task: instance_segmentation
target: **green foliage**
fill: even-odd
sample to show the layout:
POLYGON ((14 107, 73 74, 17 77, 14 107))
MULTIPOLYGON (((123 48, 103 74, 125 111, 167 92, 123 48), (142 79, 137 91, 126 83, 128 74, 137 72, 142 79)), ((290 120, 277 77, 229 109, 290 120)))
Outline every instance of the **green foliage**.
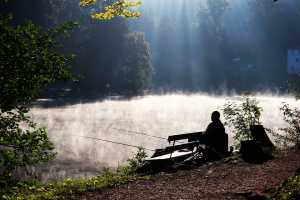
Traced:
POLYGON ((71 56, 66 56, 58 52, 59 45, 58 41, 61 35, 67 35, 70 29, 74 27, 75 23, 67 23, 48 31, 44 31, 39 27, 30 22, 23 25, 13 26, 11 23, 12 16, 1 15, 0 16, 0 116, 0 179, 5 183, 10 178, 15 178, 13 173, 16 168, 46 162, 54 157, 55 153, 52 152, 54 148, 53 144, 49 140, 45 128, 38 128, 30 119, 27 115, 28 111, 27 107, 29 103, 37 97, 42 89, 49 84, 59 80, 64 80, 72 78, 68 66, 71 60, 71 56))
POLYGON ((67 196, 68 197, 90 191, 95 191, 107 187, 113 187, 119 185, 124 184, 138 180, 147 180, 151 177, 147 176, 138 176, 134 174, 134 171, 142 164, 146 154, 143 148, 139 148, 138 151, 134 157, 128 160, 130 165, 126 166, 120 167, 116 173, 112 171, 108 168, 104 168, 102 175, 95 177, 87 179, 83 178, 77 179, 72 179, 68 178, 64 180, 60 181, 52 181, 45 185, 37 181, 18 182, 17 184, 11 185, 6 185, 0 189, 0 198, 8 200, 19 199, 17 200, 33 199, 31 200, 40 199, 50 199, 52 200, 61 199, 67 196))
POLYGON ((132 175, 130 174, 135 174, 136 170, 144 164, 145 159, 147 156, 147 155, 144 148, 140 147, 139 147, 137 152, 134 156, 133 158, 128 159, 128 165, 119 167, 117 171, 121 173, 121 174, 132 175))
POLYGON ((284 103, 282 107, 279 109, 282 111, 284 120, 288 125, 286 128, 280 128, 279 130, 281 133, 276 132, 275 130, 269 130, 273 135, 275 138, 276 144, 284 148, 286 148, 290 146, 294 146, 298 148, 300 148, 300 112, 299 108, 290 108, 289 104, 285 103, 284 103))
POLYGON ((41 163, 46 162, 52 159, 56 155, 52 150, 54 149, 54 145, 50 142, 45 129, 43 128, 37 128, 35 123, 33 123, 27 115, 27 109, 21 109, 19 108, 12 111, 4 112, 0 112, 0 177, 0 181, 5 181, 13 175, 12 172, 18 167, 22 167, 28 165, 32 165, 41 163))
POLYGON ((40 183, 35 181, 27 182, 20 182, 16 185, 12 187, 2 189, 3 191, 0 190, 0 195, 1 199, 10 200, 18 199, 19 200, 25 200, 32 199, 30 200, 47 199, 51 199, 55 200, 57 199, 61 199, 65 196, 69 196, 81 194, 85 192, 98 190, 102 188, 109 187, 113 187, 119 185, 124 184, 138 180, 145 180, 149 179, 149 176, 143 176, 143 177, 132 175, 127 175, 115 174, 109 171, 100 176, 95 177, 88 179, 71 179, 69 178, 62 181, 49 182, 46 186, 40 183))
POLYGON ((234 133, 234 137, 236 144, 238 147, 241 141, 251 139, 252 137, 251 138, 250 126, 260 124, 260 120, 262 109, 259 105, 258 107, 258 102, 256 99, 252 99, 248 97, 244 97, 242 101, 243 102, 238 103, 232 102, 226 102, 223 109, 223 113, 225 120, 225 125, 227 125, 233 128, 234 133))
POLYGON ((39 27, 30 22, 15 27, 9 24, 13 16, 8 16, 0 15, 0 29, 1 30, 0 41, 0 107, 2 111, 5 111, 13 109, 18 105, 28 103, 38 96, 40 92, 45 86, 58 80, 63 80, 70 79, 71 77, 68 66, 71 60, 71 56, 65 56, 57 51, 58 45, 57 39, 63 34, 67 34, 69 30, 73 28, 75 24, 69 23, 63 25, 57 28, 48 31, 44 31, 39 27))
POLYGON ((74 72, 80 76, 79 81, 73 84, 68 84, 67 87, 71 87, 71 95, 82 96, 90 95, 95 96, 109 94, 127 95, 129 96, 139 94, 150 87, 152 82, 153 69, 150 56, 150 49, 143 33, 133 33, 129 31, 128 20, 119 17, 108 21, 91 20, 89 10, 94 8, 83 9, 78 6, 78 2, 69 0, 49 0, 52 4, 48 10, 51 20, 54 24, 58 24, 64 21, 77 21, 81 26, 74 32, 69 40, 64 41, 64 48, 71 52, 75 52, 77 56, 72 68, 74 72))
POLYGON ((144 162, 144 161, 147 156, 147 155, 144 148, 143 147, 139 147, 137 153, 135 154, 133 158, 128 159, 129 165, 132 169, 136 169, 141 166, 144 162))
POLYGON ((276 200, 288 200, 299 199, 300 195, 300 174, 298 171, 295 176, 291 177, 286 181, 285 181, 282 185, 277 191, 270 195, 269 199, 276 200))
POLYGON ((125 38, 123 46, 123 53, 122 58, 118 67, 115 71, 115 75, 114 79, 118 82, 120 86, 116 86, 128 91, 128 93, 138 94, 149 87, 152 79, 153 69, 151 62, 149 45, 146 41, 143 33, 135 32, 133 33, 129 33, 125 38))

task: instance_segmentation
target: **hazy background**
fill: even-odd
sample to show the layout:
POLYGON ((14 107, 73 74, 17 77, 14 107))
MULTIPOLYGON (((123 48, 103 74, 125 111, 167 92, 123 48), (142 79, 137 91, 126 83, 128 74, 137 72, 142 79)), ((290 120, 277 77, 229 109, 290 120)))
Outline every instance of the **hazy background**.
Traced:
MULTIPOLYGON (((287 90, 289 77, 287 71, 287 57, 289 49, 298 49, 300 45, 300 2, 296 0, 283 0, 275 2, 269 0, 142 0, 142 7, 136 8, 142 12, 142 16, 137 19, 128 19, 116 18, 110 21, 91 21, 89 14, 98 8, 80 8, 77 0, 30 0, 31 4, 23 1, 13 1, 3 9, 14 13, 15 24, 22 23, 26 19, 30 19, 46 28, 57 25, 69 20, 76 21, 80 24, 68 40, 63 40, 64 52, 75 53, 76 57, 72 67, 75 74, 79 75, 77 82, 61 83, 53 86, 43 95, 57 97, 62 89, 70 91, 68 95, 72 97, 96 98, 114 94, 131 95, 140 94, 146 91, 174 91, 220 93, 227 91, 235 91, 239 93, 254 91, 278 91, 284 94, 287 90)), ((102 8, 103 3, 99 3, 97 7, 102 8)))

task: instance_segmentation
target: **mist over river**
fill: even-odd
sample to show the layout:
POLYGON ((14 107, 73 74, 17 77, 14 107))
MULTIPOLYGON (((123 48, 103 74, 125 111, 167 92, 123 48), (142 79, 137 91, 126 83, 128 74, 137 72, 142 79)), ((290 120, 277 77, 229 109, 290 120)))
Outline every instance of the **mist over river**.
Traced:
MULTIPOLYGON (((109 99, 91 103, 85 103, 53 108, 32 107, 31 112, 33 120, 43 127, 47 128, 50 138, 54 142, 57 153, 57 159, 51 164, 55 169, 41 179, 51 178, 52 176, 60 178, 67 176, 75 176, 79 174, 84 176, 94 175, 92 173, 105 166, 114 167, 124 164, 128 158, 136 152, 136 148, 81 137, 79 136, 91 137, 123 143, 138 146, 142 146, 149 149, 159 148, 168 145, 168 141, 161 139, 133 133, 139 132, 166 138, 169 135, 186 133, 191 132, 204 131, 210 120, 210 114, 215 110, 221 110, 226 101, 237 101, 241 100, 241 96, 216 96, 201 94, 191 94, 189 95, 177 93, 178 94, 152 95, 138 97, 128 100, 117 100, 109 99), (61 168, 65 168, 62 173, 61 168)), ((257 95, 256 98, 263 109, 262 118, 263 125, 268 128, 277 128, 286 126, 280 111, 283 102, 289 103, 292 107, 299 106, 294 97, 290 97, 267 95, 257 95)), ((225 127, 226 131, 229 135, 229 143, 232 144, 232 134, 229 128, 225 127)), ((221 119, 223 122, 223 117, 221 113, 221 119)), ((147 151, 149 155, 153 152, 147 151)))

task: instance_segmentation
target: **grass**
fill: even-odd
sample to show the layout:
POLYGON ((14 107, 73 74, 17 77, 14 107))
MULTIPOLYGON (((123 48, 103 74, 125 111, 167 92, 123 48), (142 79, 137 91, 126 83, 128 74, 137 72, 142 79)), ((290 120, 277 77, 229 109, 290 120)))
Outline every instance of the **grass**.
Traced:
POLYGON ((29 200, 50 199, 48 200, 64 199, 64 197, 76 196, 85 192, 94 191, 104 188, 117 186, 123 184, 139 180, 147 180, 151 177, 147 176, 141 176, 118 173, 114 173, 109 170, 105 170, 103 175, 87 179, 82 178, 78 179, 72 179, 68 178, 61 181, 52 181, 47 184, 43 184, 37 181, 19 182, 15 184, 11 184, 0 190, 0 199, 9 200, 29 200))
POLYGON ((120 185, 139 180, 149 180, 151 176, 140 176, 135 174, 136 169, 143 164, 143 159, 147 156, 143 148, 139 148, 138 151, 134 157, 128 160, 129 164, 124 166, 119 167, 116 172, 114 172, 107 168, 103 170, 103 175, 90 178, 80 178, 74 179, 68 178, 61 181, 53 181, 46 184, 42 184, 41 182, 35 180, 31 181, 26 181, 11 183, 2 182, 0 185, 0 199, 9 200, 43 200, 45 199, 50 200, 65 199, 69 199, 73 196, 79 195, 86 192, 90 192, 105 188, 112 187, 120 185))

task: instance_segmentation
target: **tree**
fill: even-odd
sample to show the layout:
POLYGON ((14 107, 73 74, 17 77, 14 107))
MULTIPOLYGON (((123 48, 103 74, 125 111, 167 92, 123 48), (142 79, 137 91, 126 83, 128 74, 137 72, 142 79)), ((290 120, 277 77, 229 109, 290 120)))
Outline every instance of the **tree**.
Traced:
POLYGON ((71 77, 68 68, 71 58, 63 55, 56 51, 57 49, 57 38, 59 34, 72 28, 75 25, 70 23, 53 30, 47 31, 43 31, 37 26, 29 22, 24 25, 14 27, 9 25, 10 18, 8 17, 1 16, 0 21, 1 34, 0 43, 0 72, 1 76, 0 95, 0 107, 2 111, 11 110, 21 104, 25 105, 37 97, 42 88, 49 84, 54 82, 58 79, 68 79, 71 77))
POLYGON ((84 96, 92 99, 107 94, 115 94, 130 95, 139 93, 150 85, 152 73, 152 67, 150 61, 150 54, 149 46, 142 33, 131 33, 129 30, 128 20, 121 17, 117 17, 110 20, 92 20, 90 16, 90 10, 79 7, 75 0, 49 0, 52 4, 49 15, 51 16, 50 23, 59 24, 65 21, 77 21, 80 25, 78 29, 73 33, 71 38, 67 41, 63 41, 64 49, 68 49, 68 51, 73 52, 77 55, 76 59, 72 67, 72 71, 80 76, 79 80, 75 83, 52 86, 58 89, 63 86, 71 89, 68 95, 72 95, 72 97, 79 97, 84 96))
POLYGON ((16 167, 37 164, 41 162, 45 162, 53 158, 55 154, 53 151, 54 147, 50 141, 44 128, 39 128, 32 122, 28 116, 28 106, 39 94, 41 90, 49 84, 59 80, 64 80, 72 78, 69 67, 72 57, 61 54, 58 50, 58 39, 62 34, 66 34, 76 25, 72 23, 67 23, 59 27, 46 31, 43 30, 38 26, 30 22, 22 25, 15 26, 11 25, 12 16, 0 14, 0 19, 0 178, 6 178, 11 177, 13 171, 16 167))
POLYGON ((124 41, 123 48, 123 54, 120 61, 119 67, 115 69, 114 86, 119 89, 127 91, 127 93, 136 94, 140 93, 150 85, 152 76, 153 70, 150 58, 150 54, 149 45, 145 40, 144 34, 139 32, 134 32, 132 33, 128 33, 124 41))
POLYGON ((206 79, 206 85, 209 85, 209 89, 218 90, 221 84, 228 80, 226 76, 229 74, 226 70, 229 56, 231 50, 228 46, 228 37, 225 30, 227 23, 224 16, 229 10, 229 5, 228 1, 224 0, 207 0, 206 2, 207 6, 201 6, 201 9, 199 11, 199 33, 200 47, 198 51, 205 49, 204 53, 199 56, 199 59, 203 64, 202 68, 204 68, 206 73, 204 78, 206 79))

